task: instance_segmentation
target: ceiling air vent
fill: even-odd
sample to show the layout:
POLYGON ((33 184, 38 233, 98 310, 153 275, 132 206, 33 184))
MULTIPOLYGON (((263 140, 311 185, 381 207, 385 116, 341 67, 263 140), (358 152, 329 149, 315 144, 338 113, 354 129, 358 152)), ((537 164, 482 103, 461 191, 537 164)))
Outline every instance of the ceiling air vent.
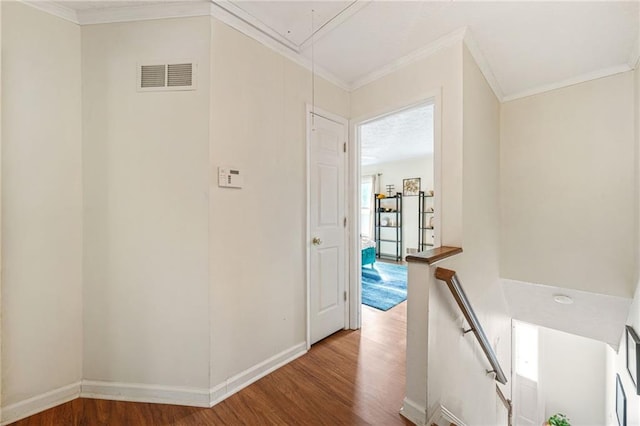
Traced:
POLYGON ((196 86, 195 72, 197 68, 196 64, 189 62, 182 62, 180 63, 158 64, 146 64, 138 66, 138 91, 167 91, 190 90, 195 90, 196 86))

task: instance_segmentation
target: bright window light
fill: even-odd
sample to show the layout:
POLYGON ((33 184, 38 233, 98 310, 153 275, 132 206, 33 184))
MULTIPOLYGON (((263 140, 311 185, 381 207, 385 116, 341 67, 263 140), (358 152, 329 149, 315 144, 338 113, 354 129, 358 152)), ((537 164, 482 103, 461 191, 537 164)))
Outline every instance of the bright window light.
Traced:
POLYGON ((536 382, 538 381, 538 329, 536 326, 519 322, 515 322, 515 361, 516 374, 524 377, 536 382))

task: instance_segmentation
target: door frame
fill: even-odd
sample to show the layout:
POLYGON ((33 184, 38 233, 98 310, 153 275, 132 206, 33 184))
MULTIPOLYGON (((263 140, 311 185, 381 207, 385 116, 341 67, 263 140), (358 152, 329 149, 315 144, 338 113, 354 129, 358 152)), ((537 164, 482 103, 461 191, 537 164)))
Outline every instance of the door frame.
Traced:
MULTIPOLYGON (((351 216, 349 202, 350 185, 349 180, 349 122, 346 118, 319 108, 307 103, 305 111, 306 135, 306 206, 305 258, 306 260, 305 272, 306 290, 306 349, 309 350, 311 346, 311 302, 310 297, 311 275, 310 267, 311 255, 311 196, 311 170, 310 166, 311 154, 311 144, 312 114, 334 122, 343 125, 344 132, 343 137, 347 147, 343 163, 345 175, 345 182, 347 185, 344 202, 345 210, 345 217, 349 218, 351 216)), ((344 264, 345 272, 345 289, 347 297, 344 306, 344 329, 347 329, 349 325, 350 289, 350 281, 349 266, 351 262, 351 256, 349 231, 350 227, 344 227, 345 249, 346 260, 344 264)))
POLYGON ((362 124, 405 110, 425 104, 434 104, 434 152, 433 156, 434 176, 434 191, 436 195, 434 199, 434 225, 436 229, 434 243, 434 247, 441 246, 441 199, 441 163, 442 141, 442 116, 441 87, 422 94, 418 98, 405 102, 391 104, 372 113, 366 114, 351 120, 349 130, 349 138, 350 143, 347 150, 349 165, 348 166, 349 197, 348 206, 348 223, 349 235, 353 236, 349 240, 351 256, 349 262, 349 286, 348 290, 349 316, 349 329, 361 329, 361 290, 362 286, 361 277, 361 256, 354 255, 360 252, 360 205, 361 189, 359 184, 361 171, 361 146, 359 128, 362 124))

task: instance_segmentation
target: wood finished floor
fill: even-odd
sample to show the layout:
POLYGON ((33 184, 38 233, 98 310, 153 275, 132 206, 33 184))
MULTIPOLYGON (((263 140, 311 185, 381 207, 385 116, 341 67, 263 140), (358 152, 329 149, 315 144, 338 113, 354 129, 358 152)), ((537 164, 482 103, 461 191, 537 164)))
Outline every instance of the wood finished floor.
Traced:
POLYGON ((363 305, 363 329, 358 331, 341 331, 318 343, 305 355, 258 381, 210 409, 160 404, 136 403, 90 399, 78 399, 14 423, 15 426, 103 425, 293 425, 411 425, 398 414, 404 396, 406 331, 406 301, 384 313, 363 305))

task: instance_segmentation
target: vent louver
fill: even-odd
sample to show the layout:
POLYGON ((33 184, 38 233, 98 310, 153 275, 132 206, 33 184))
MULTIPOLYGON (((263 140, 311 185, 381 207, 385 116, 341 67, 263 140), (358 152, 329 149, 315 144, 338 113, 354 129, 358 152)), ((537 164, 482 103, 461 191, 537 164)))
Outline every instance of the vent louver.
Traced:
POLYGON ((165 87, 165 73, 166 75, 165 65, 142 65, 141 68, 141 88, 152 88, 165 87))
POLYGON ((196 64, 189 62, 179 62, 181 63, 138 65, 138 91, 165 91, 188 90, 195 90, 196 64))
POLYGON ((186 86, 192 86, 192 63, 187 63, 185 64, 168 64, 167 77, 168 75, 167 84, 169 87, 186 86))

